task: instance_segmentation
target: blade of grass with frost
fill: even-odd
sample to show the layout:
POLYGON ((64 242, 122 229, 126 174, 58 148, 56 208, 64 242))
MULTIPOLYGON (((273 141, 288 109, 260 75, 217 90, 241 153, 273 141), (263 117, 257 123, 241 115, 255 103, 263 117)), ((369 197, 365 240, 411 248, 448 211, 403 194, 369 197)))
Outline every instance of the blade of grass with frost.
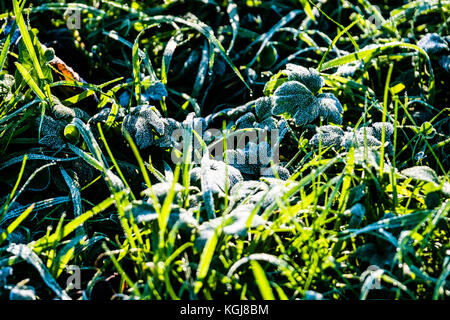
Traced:
POLYGON ((80 243, 84 239, 86 239, 86 235, 80 235, 76 236, 69 241, 61 250, 59 250, 55 258, 50 271, 54 274, 57 279, 64 270, 68 263, 74 258, 75 254, 75 249, 80 243))
POLYGON ((33 210, 35 205, 35 204, 30 205, 25 211, 10 224, 3 233, 0 234, 0 245, 7 239, 8 235, 12 233, 28 216, 33 210))
POLYGON ((380 161, 380 165, 379 163, 380 170, 379 175, 381 180, 383 179, 384 167, 385 145, 386 140, 385 133, 385 124, 388 111, 388 102, 390 83, 394 65, 393 63, 390 63, 388 73, 385 84, 384 97, 383 103, 382 124, 381 140, 380 161))
POLYGON ((175 35, 170 38, 164 50, 161 68, 161 82, 165 85, 166 85, 168 80, 167 77, 170 68, 170 64, 174 53, 179 41, 179 40, 176 39, 182 36, 182 34, 178 32, 175 35))
POLYGON ((31 106, 40 102, 39 98, 34 100, 26 104, 15 111, 5 116, 0 119, 0 125, 8 121, 19 114, 24 111, 31 106))
POLYGON ((14 196, 8 204, 8 206, 10 206, 17 201, 17 200, 20 196, 26 189, 31 182, 39 173, 45 169, 49 168, 51 166, 56 165, 53 163, 48 163, 36 169, 28 178, 21 188, 14 196))
POLYGON ((411 10, 415 10, 415 17, 419 16, 423 12, 431 11, 435 10, 441 12, 445 9, 448 10, 450 9, 450 1, 434 0, 420 0, 418 1, 412 1, 390 12, 390 18, 384 22, 382 26, 384 27, 385 24, 391 24, 397 26, 407 21, 411 16, 411 10))
MULTIPOLYGON (((34 205, 33 211, 37 212, 37 211, 48 208, 58 205, 70 202, 70 198, 66 196, 62 196, 64 197, 57 197, 35 202, 34 205)), ((4 216, 0 222, 0 226, 4 224, 6 221, 18 216, 19 216, 26 210, 28 206, 21 206, 19 207, 14 209, 8 212, 4 216)))
MULTIPOLYGON (((298 274, 293 267, 286 262, 286 261, 272 255, 265 253, 253 253, 246 257, 242 258, 237 261, 232 265, 227 273, 227 278, 231 278, 234 273, 236 272, 239 267, 251 261, 264 261, 274 265, 280 270, 285 272, 287 275, 298 274)), ((294 284, 297 282, 292 278, 294 280, 294 284)))
POLYGON ((340 38, 352 28, 355 24, 359 23, 362 19, 360 18, 354 21, 349 25, 341 31, 338 34, 333 40, 331 44, 329 46, 327 50, 323 56, 317 68, 319 71, 326 58, 328 54, 331 50, 336 44, 340 38))
POLYGON ((4 64, 6 60, 7 54, 8 54, 11 43, 11 35, 13 35, 17 27, 17 25, 14 21, 14 23, 3 45, 2 50, 0 56, 0 74, 3 70, 4 64))
POLYGON ((202 252, 198 266, 195 283, 194 286, 194 290, 195 294, 198 294, 200 290, 203 286, 203 282, 207 275, 209 270, 210 264, 214 255, 215 250, 218 243, 218 238, 221 232, 221 227, 217 228, 219 229, 215 229, 214 234, 207 242, 202 252))
POLYGON ((13 243, 8 246, 6 250, 12 254, 20 257, 24 260, 30 264, 37 270, 41 277, 49 288, 57 295, 59 299, 64 300, 71 300, 71 298, 64 292, 37 255, 33 250, 26 246, 22 244, 15 244, 13 243))
MULTIPOLYGON (((62 228, 66 215, 65 211, 60 217, 56 228, 54 233, 52 234, 57 235, 56 239, 53 243, 51 247, 46 253, 47 255, 47 259, 46 264, 47 268, 51 269, 51 267, 56 256, 57 248, 57 246, 61 243, 62 237, 62 228)), ((50 228, 47 228, 48 232, 52 232, 50 228)))
POLYGON ((41 66, 36 53, 30 37, 28 31, 28 29, 25 23, 24 19, 22 15, 22 8, 26 1, 22 1, 22 5, 19 9, 19 4, 17 0, 13 0, 13 6, 14 14, 16 18, 16 22, 19 28, 23 40, 29 54, 33 62, 33 65, 37 73, 40 80, 43 80, 45 77, 41 68, 41 66))
POLYGON ((25 167, 27 160, 27 156, 26 154, 23 158, 22 164, 15 184, 5 204, 1 209, 0 217, 0 221, 2 220, 4 216, 7 212, 10 202, 14 199, 14 196, 17 190, 22 179, 25 168, 25 167))
POLYGON ((189 128, 185 128, 184 133, 184 137, 185 137, 184 141, 183 150, 183 162, 182 173, 183 185, 185 189, 184 192, 185 202, 183 207, 188 208, 189 204, 189 197, 190 177, 190 173, 192 153, 192 144, 193 138, 192 140, 193 135, 192 130, 189 130, 189 128))
POLYGON ((106 12, 100 9, 95 8, 94 6, 90 6, 82 3, 48 3, 38 6, 29 8, 22 11, 27 14, 32 13, 50 11, 65 11, 68 9, 74 10, 82 12, 87 12, 91 13, 95 17, 103 17, 107 16, 106 12))
POLYGON ((73 152, 93 167, 101 172, 103 172, 104 167, 102 165, 98 160, 84 151, 70 144, 68 146, 72 151, 73 152))
MULTIPOLYGON (((345 29, 345 27, 336 21, 334 20, 328 15, 316 4, 310 0, 306 0, 310 3, 321 13, 329 20, 342 29, 345 29)), ((346 32, 347 36, 348 36, 350 41, 357 51, 358 49, 359 51, 359 47, 355 40, 351 35, 350 33, 346 32)))
MULTIPOLYGON (((80 216, 74 219, 68 223, 62 228, 61 235, 61 239, 65 238, 68 235, 85 222, 94 216, 104 211, 114 204, 115 202, 113 198, 107 198, 99 204, 90 210, 84 213, 80 216)), ((49 236, 50 237, 45 236, 41 238, 34 242, 33 247, 34 251, 39 254, 44 249, 53 245, 60 235, 53 234, 49 236)))
POLYGON ((197 98, 201 89, 202 88, 205 81, 209 66, 209 57, 213 54, 209 48, 207 41, 205 40, 202 50, 202 55, 197 73, 196 79, 194 83, 193 88, 191 95, 193 98, 197 98))
MULTIPOLYGON (((62 166, 59 167, 59 168, 65 182, 70 191, 71 197, 73 203, 74 217, 79 217, 82 213, 82 202, 80 190, 78 189, 73 180, 62 166)), ((84 230, 81 229, 77 231, 81 234, 85 234, 84 230)))
MULTIPOLYGON (((168 92, 175 95, 179 96, 183 98, 191 104, 193 108, 196 115, 197 116, 199 117, 201 114, 201 109, 199 105, 195 99, 189 95, 185 93, 179 92, 170 88, 167 88, 168 92)), ((182 109, 186 109, 184 108, 182 107, 182 109)))
POLYGON ((250 262, 252 269, 253 274, 255 278, 256 283, 260 291, 261 295, 264 300, 275 300, 275 297, 266 276, 264 271, 260 264, 257 261, 254 260, 250 261, 250 262))
POLYGON ((235 4, 233 0, 229 0, 228 3, 227 7, 227 11, 229 18, 230 23, 232 30, 232 38, 230 42, 229 49, 228 47, 227 54, 229 55, 234 46, 237 36, 239 32, 240 20, 239 15, 237 9, 238 8, 236 4, 235 4))
POLYGON ((45 101, 46 97, 39 87, 32 78, 30 74, 28 72, 19 62, 15 62, 15 65, 17 69, 20 73, 24 79, 25 81, 35 93, 41 101, 45 101))
POLYGON ((140 49, 139 48, 139 41, 142 35, 147 31, 152 28, 157 26, 156 24, 152 24, 141 31, 136 38, 132 47, 132 73, 137 103, 139 106, 141 103, 141 85, 140 70, 141 60, 145 60, 147 68, 150 74, 151 80, 153 81, 157 80, 156 74, 153 69, 147 53, 140 49))

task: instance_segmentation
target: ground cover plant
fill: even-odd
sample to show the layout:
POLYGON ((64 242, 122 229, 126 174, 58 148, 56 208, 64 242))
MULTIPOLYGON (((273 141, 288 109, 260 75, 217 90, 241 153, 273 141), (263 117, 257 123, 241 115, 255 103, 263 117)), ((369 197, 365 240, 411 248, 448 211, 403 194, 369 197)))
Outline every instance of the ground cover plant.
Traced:
POLYGON ((450 298, 449 181, 450 125, 448 78, 450 71, 449 0, 412 1, 338 0, 211 1, 63 1, 13 0, 0 2, 0 299, 338 299, 446 299, 450 298))

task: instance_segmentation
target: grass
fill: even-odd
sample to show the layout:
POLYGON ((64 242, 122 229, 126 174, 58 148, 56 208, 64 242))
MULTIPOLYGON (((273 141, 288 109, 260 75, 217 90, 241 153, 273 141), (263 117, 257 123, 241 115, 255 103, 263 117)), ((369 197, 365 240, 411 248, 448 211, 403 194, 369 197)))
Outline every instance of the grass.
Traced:
POLYGON ((450 296, 449 196, 450 98, 447 87, 450 55, 448 31, 450 3, 446 1, 282 1, 167 1, 156 3, 105 1, 95 5, 90 1, 12 1, 1 5, 0 77, 0 299, 166 299, 331 299, 335 300, 380 299, 447 300, 450 296), (254 126, 274 126, 285 134, 280 140, 280 164, 272 163, 269 174, 262 175, 252 165, 233 165, 228 143, 254 126), (68 30, 68 9, 79 11, 80 29, 68 30), (215 140, 205 134, 200 126, 221 129, 215 140), (288 63, 312 69, 299 76, 288 63), (423 38, 436 33, 441 39, 424 44, 423 38), (224 161, 212 161, 223 146, 224 161), (184 132, 184 141, 173 138, 175 132, 184 132), (55 53, 66 66, 54 62, 55 53), (70 74, 69 66, 83 78, 70 74), (315 89, 313 80, 322 84, 315 89))

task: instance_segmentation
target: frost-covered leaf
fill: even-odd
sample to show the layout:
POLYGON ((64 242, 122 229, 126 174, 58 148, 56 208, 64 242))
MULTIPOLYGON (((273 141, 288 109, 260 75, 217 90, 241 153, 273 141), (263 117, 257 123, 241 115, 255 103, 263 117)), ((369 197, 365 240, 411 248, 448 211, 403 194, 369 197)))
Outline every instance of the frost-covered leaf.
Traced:
MULTIPOLYGON (((229 235, 244 236, 247 234, 247 230, 246 225, 249 218, 255 205, 247 204, 245 205, 241 205, 236 208, 229 213, 226 217, 225 227, 223 228, 223 232, 229 235)), ((254 215, 252 219, 251 227, 254 228, 264 224, 265 220, 259 215, 254 215)))
POLYGON ((15 81, 14 77, 11 75, 7 74, 4 74, 0 75, 0 97, 2 97, 9 94, 10 93, 15 81))
POLYGON ((248 197, 250 198, 247 201, 255 203, 259 201, 262 197, 268 190, 268 185, 261 181, 257 181, 251 180, 249 181, 242 181, 238 183, 231 189, 230 193, 234 201, 238 202, 245 199, 248 197))
POLYGON ((439 184, 439 180, 437 175, 434 170, 427 166, 414 166, 416 167, 412 167, 402 170, 401 173, 402 174, 406 176, 415 180, 427 182, 431 182, 437 184, 439 184))
POLYGON ((422 37, 421 39, 417 44, 417 46, 421 48, 425 51, 430 55, 439 55, 441 54, 449 51, 449 47, 447 43, 442 37, 435 33, 429 33, 422 37))
POLYGON ((269 164, 272 157, 272 153, 271 146, 265 141, 263 141, 257 144, 251 142, 247 143, 245 149, 236 149, 238 150, 231 149, 226 151, 227 156, 227 160, 230 165, 237 169, 241 172, 245 174, 254 175, 261 175, 261 169, 266 167, 269 164))
POLYGON ((150 102, 150 100, 157 101, 161 100, 163 97, 167 97, 168 93, 166 88, 164 84, 160 81, 155 81, 150 84, 148 88, 143 90, 142 95, 142 101, 145 103, 150 102))
POLYGON ((201 167, 196 167, 191 170, 191 184, 197 186, 201 186, 202 192, 204 193, 208 191, 212 191, 212 194, 224 195, 226 181, 227 177, 229 181, 228 186, 229 190, 237 183, 243 180, 242 175, 237 169, 229 165, 226 165, 225 162, 209 159, 205 156, 202 160, 201 167), (226 175, 226 171, 228 172, 228 176, 226 175))
MULTIPOLYGON (((99 112, 89 119, 88 124, 96 123, 100 122, 105 124, 108 118, 111 113, 112 109, 110 108, 104 108, 99 111, 99 112)), ((123 108, 119 108, 117 112, 116 119, 122 119, 125 117, 125 113, 123 108)))
POLYGON ((361 61, 357 61, 355 62, 346 64, 339 66, 336 72, 336 74, 341 76, 344 77, 351 77, 359 70, 363 67, 363 62, 361 61))
POLYGON ((316 99, 307 87, 299 82, 295 81, 289 81, 280 86, 274 93, 272 97, 272 106, 273 104, 272 114, 276 115, 287 114, 293 116, 297 125, 301 126, 313 121, 317 118, 318 114, 316 99))
POLYGON ((162 148, 177 147, 180 142, 176 140, 176 135, 173 135, 174 132, 182 129, 182 124, 175 120, 171 118, 166 118, 164 131, 164 135, 161 136, 158 141, 159 146, 162 148))
POLYGON ((352 147, 359 148, 357 147, 362 147, 365 145, 365 141, 367 141, 367 146, 372 147, 376 147, 381 146, 381 142, 377 139, 371 135, 372 130, 367 130, 365 134, 363 130, 362 129, 355 132, 350 131, 346 131, 344 134, 342 141, 342 146, 347 150, 348 150, 352 147))
POLYGON ((271 112, 272 106, 271 99, 268 97, 260 97, 262 98, 258 98, 255 102, 255 113, 258 118, 260 121, 266 119, 266 118, 271 116, 271 112))
POLYGON ((143 149, 153 145, 159 145, 157 137, 164 134, 165 128, 167 124, 167 120, 163 119, 158 111, 154 108, 149 106, 144 105, 131 109, 129 114, 124 117, 122 128, 126 130, 134 137, 139 148, 143 149))
POLYGON ((336 126, 331 125, 327 125, 321 127, 317 129, 317 133, 310 139, 310 144, 318 148, 321 142, 322 148, 327 148, 333 146, 341 146, 343 140, 344 132, 341 128, 336 126))
POLYGON ((318 96, 317 99, 318 108, 319 112, 319 116, 333 123, 338 124, 342 124, 342 117, 343 109, 341 104, 334 94, 330 93, 323 93, 318 96))
MULTIPOLYGON (((156 197, 159 203, 163 203, 170 191, 172 187, 172 182, 163 182, 155 184, 152 187, 153 193, 156 197)), ((175 200, 173 201, 176 203, 177 196, 179 196, 179 193, 183 191, 184 187, 178 183, 176 183, 174 187, 175 196, 175 200)), ((151 193, 150 189, 145 189, 142 193, 148 197, 150 198, 151 197, 151 193)))
POLYGON ((255 126, 254 124, 256 120, 255 116, 253 113, 249 112, 239 118, 236 122, 236 128, 239 129, 252 128, 255 126))
POLYGON ((365 207, 361 204, 360 203, 356 203, 356 204, 346 211, 346 214, 350 214, 351 216, 349 223, 349 228, 352 229, 357 228, 361 223, 366 211, 365 207))
POLYGON ((394 126, 390 123, 385 121, 383 126, 383 122, 372 123, 373 132, 372 135, 381 142, 382 138, 383 127, 384 125, 385 137, 385 141, 389 141, 391 137, 394 132, 394 126))
POLYGON ((65 125, 59 121, 57 121, 48 116, 44 116, 42 121, 42 125, 39 117, 37 117, 35 123, 38 129, 41 123, 41 139, 39 141, 40 144, 48 147, 52 149, 58 149, 64 146, 65 142, 63 138, 65 125))
POLYGON ((261 169, 261 176, 264 177, 276 177, 277 174, 281 180, 285 180, 289 179, 290 175, 289 170, 281 166, 272 166, 274 167, 270 167, 261 169))
POLYGON ((270 131, 273 130, 278 129, 278 121, 273 117, 268 117, 256 125, 256 128, 258 128, 270 131))
MULTIPOLYGON (((224 217, 215 218, 203 223, 197 228, 198 234, 195 241, 195 246, 201 249, 208 240, 213 237, 216 230, 219 226, 223 225, 223 232, 228 235, 241 236, 239 237, 246 236, 248 230, 246 227, 247 222, 253 210, 254 206, 249 204, 239 206, 224 217)), ((255 215, 252 219, 251 227, 254 228, 264 224, 265 220, 259 215, 255 215)))
POLYGON ((316 93, 325 85, 323 78, 320 75, 318 71, 312 68, 306 68, 298 65, 292 64, 287 64, 284 73, 287 74, 289 81, 298 81, 305 85, 311 92, 316 93))
POLYGON ((3 267, 5 268, 0 268, 0 288, 1 288, 6 285, 6 282, 7 278, 13 274, 13 270, 12 267, 3 267))
POLYGON ((448 73, 450 73, 450 55, 444 55, 439 59, 439 63, 442 68, 448 73))

